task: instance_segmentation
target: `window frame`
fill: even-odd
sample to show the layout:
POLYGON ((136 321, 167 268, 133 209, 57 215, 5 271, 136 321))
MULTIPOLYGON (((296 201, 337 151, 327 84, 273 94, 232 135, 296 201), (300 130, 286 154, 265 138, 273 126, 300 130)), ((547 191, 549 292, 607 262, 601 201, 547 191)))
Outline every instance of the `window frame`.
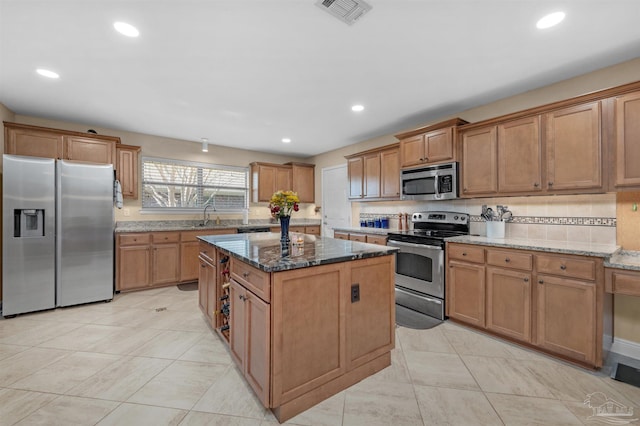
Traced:
MULTIPOLYGON (((241 213, 249 208, 250 196, 250 167, 234 166, 175 159, 147 156, 141 157, 141 207, 140 214, 191 214, 203 212, 204 207, 151 207, 145 206, 145 185, 154 183, 165 184, 168 182, 163 182, 149 181, 145 180, 145 162, 157 162, 169 165, 192 167, 203 169, 227 170, 237 172, 243 172, 245 177, 244 180, 245 186, 241 188, 235 187, 227 187, 234 190, 244 190, 244 204, 243 208, 225 209, 216 208, 215 212, 222 213, 241 213)), ((202 194, 205 189, 213 187, 200 184, 195 186, 198 194, 202 194)), ((175 184, 177 186, 188 187, 192 187, 195 185, 175 184)), ((217 187, 221 189, 226 187, 217 187)))

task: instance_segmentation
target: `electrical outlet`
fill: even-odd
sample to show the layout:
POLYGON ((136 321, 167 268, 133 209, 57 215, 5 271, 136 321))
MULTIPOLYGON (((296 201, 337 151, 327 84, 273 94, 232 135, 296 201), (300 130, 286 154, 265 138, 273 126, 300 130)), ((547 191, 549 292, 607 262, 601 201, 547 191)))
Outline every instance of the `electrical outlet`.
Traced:
POLYGON ((633 203, 632 206, 632 210, 633 212, 637 212, 638 208, 637 203, 633 203))
POLYGON ((123 210, 123 214, 125 217, 129 217, 130 215, 130 209, 128 208, 124 208, 123 210))
POLYGON ((351 289, 351 303, 354 303, 359 301, 360 300, 360 296, 359 283, 354 283, 356 284, 352 284, 351 289))

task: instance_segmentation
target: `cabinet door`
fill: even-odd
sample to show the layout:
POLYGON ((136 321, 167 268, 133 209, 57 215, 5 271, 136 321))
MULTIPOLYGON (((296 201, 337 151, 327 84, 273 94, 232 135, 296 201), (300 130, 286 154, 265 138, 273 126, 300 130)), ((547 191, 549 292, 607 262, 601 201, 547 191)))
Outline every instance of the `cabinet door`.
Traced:
POLYGON ((116 153, 117 157, 116 172, 116 176, 121 184, 123 198, 138 199, 138 152, 140 151, 140 147, 130 146, 117 146, 116 153))
POLYGON ((262 165, 257 165, 252 171, 253 176, 252 181, 253 202, 267 202, 270 200, 276 185, 276 171, 275 167, 262 165))
POLYGON ((593 364, 595 360, 596 324, 595 287, 594 283, 549 276, 539 275, 536 286, 537 294, 537 316, 536 345, 580 361, 593 364))
POLYGON ((600 133, 601 109, 600 102, 595 102, 578 106, 563 109, 546 114, 547 183, 547 190, 551 191, 572 190, 603 190, 602 167, 602 150, 600 133))
POLYGON ((178 243, 171 243, 169 244, 160 244, 152 246, 152 285, 175 283, 179 281, 179 266, 180 262, 179 251, 180 247, 178 243))
POLYGON ((495 194, 498 188, 497 183, 497 147, 496 126, 471 130, 462 134, 462 187, 461 191, 463 195, 471 196, 481 194, 495 194))
POLYGON ((380 198, 380 178, 381 174, 380 167, 380 153, 375 154, 367 155, 363 157, 364 165, 364 178, 363 182, 364 188, 364 198, 380 198))
POLYGON ((182 242, 180 249, 180 282, 194 281, 198 279, 199 263, 198 259, 199 251, 199 241, 195 241, 191 242, 182 242))
POLYGON ((275 175, 276 179, 275 182, 275 186, 273 190, 269 196, 269 200, 273 192, 281 190, 286 191, 292 190, 292 169, 288 167, 275 167, 275 175))
POLYGON ((117 269, 118 276, 116 290, 123 291, 134 289, 144 288, 150 285, 150 245, 144 245, 142 246, 133 246, 119 247, 117 255, 118 256, 117 269))
POLYGON ((241 371, 244 371, 245 355, 246 328, 245 317, 246 319, 245 306, 246 290, 240 284, 231 279, 229 288, 230 290, 230 333, 229 348, 234 359, 241 371))
POLYGON ((399 149, 394 149, 380 152, 381 175, 380 178, 380 196, 384 198, 398 198, 400 195, 400 160, 399 149))
POLYGON ((453 139, 452 133, 454 129, 450 128, 441 129, 428 133, 424 135, 425 151, 424 161, 428 163, 435 163, 445 161, 450 161, 454 158, 453 139))
POLYGON ((115 141, 97 140, 75 136, 64 136, 64 158, 71 160, 104 164, 115 164, 115 141))
POLYGON ((210 312, 208 309, 208 289, 209 275, 210 271, 208 262, 199 257, 198 262, 199 267, 198 286, 198 296, 199 305, 200 309, 205 316, 211 321, 210 312))
MULTIPOLYGON (((269 391, 270 389, 269 376, 271 364, 270 361, 271 330, 270 317, 270 305, 266 303, 251 292, 246 291, 244 301, 240 302, 246 305, 242 308, 245 314, 245 338, 244 375, 250 385, 264 406, 269 406, 269 391)), ((232 312, 238 304, 238 299, 235 299, 232 312)))
POLYGON ((408 167, 423 164, 425 155, 424 150, 424 135, 420 135, 414 136, 400 141, 400 146, 402 167, 408 167))
POLYGON ((542 147, 540 133, 540 116, 534 116, 508 122, 498 125, 498 188, 500 193, 538 192, 542 190, 542 147))
POLYGON ((487 299, 486 314, 486 327, 493 331, 526 342, 531 342, 531 274, 507 269, 487 267, 486 295, 487 299))
POLYGON ((16 128, 7 128, 5 130, 5 142, 4 153, 9 154, 59 159, 62 158, 63 148, 63 136, 59 134, 36 130, 16 128))
POLYGON ((292 167, 292 185, 293 191, 297 193, 300 200, 300 202, 309 203, 315 203, 315 168, 312 166, 303 166, 294 164, 292 167))
POLYGON ((640 187, 640 92, 636 92, 615 98, 615 132, 616 165, 615 184, 616 187, 640 187))
POLYGON ((364 165, 364 161, 362 157, 356 157, 348 160, 348 168, 349 190, 349 198, 354 198, 358 199, 363 197, 363 185, 364 165))
POLYGON ((449 261, 449 275, 446 283, 447 287, 449 311, 449 317, 480 327, 485 327, 485 267, 481 265, 477 265, 454 261, 449 261))

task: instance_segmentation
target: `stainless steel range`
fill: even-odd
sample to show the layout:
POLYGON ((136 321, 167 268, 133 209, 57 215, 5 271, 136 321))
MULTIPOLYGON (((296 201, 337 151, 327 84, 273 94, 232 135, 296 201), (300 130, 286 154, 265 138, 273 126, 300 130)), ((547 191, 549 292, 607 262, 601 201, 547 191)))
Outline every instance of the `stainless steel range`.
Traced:
POLYGON ((469 234, 469 215, 465 213, 432 211, 428 212, 413 213, 412 218, 413 230, 389 233, 388 240, 388 246, 399 248, 396 259, 395 288, 396 304, 422 314, 430 316, 440 320, 444 320, 445 295, 444 266, 445 238, 449 237, 469 234))

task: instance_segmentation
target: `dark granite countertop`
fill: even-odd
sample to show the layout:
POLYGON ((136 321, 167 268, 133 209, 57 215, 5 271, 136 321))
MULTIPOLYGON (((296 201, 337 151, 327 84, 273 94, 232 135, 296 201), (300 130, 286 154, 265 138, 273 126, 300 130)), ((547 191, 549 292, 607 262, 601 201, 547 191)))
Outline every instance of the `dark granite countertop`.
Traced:
MULTIPOLYGON (((262 227, 280 227, 280 223, 276 221, 272 222, 268 219, 264 219, 250 220, 248 224, 242 224, 242 219, 232 220, 225 219, 220 221, 220 224, 216 224, 214 220, 210 220, 206 226, 200 226, 203 220, 172 220, 150 221, 117 221, 115 229, 115 233, 140 232, 176 231, 207 230, 215 230, 232 229, 261 226, 262 227)), ((292 219, 289 226, 320 226, 322 222, 318 219, 303 219, 292 219)))
POLYGON ((580 242, 573 242, 549 240, 521 239, 505 238, 501 239, 497 238, 489 238, 482 236, 476 236, 468 235, 448 238, 444 241, 470 244, 509 248, 537 251, 570 254, 608 258, 618 251, 621 247, 611 244, 603 244, 580 242))
POLYGON ((292 242, 296 242, 299 237, 303 239, 302 248, 290 247, 288 255, 283 256, 283 251, 280 245, 280 233, 250 233, 248 234, 235 234, 212 236, 202 236, 197 238, 212 245, 234 257, 267 272, 273 272, 296 269, 326 264, 342 262, 387 255, 395 253, 398 249, 384 246, 295 233, 290 233, 292 242))

